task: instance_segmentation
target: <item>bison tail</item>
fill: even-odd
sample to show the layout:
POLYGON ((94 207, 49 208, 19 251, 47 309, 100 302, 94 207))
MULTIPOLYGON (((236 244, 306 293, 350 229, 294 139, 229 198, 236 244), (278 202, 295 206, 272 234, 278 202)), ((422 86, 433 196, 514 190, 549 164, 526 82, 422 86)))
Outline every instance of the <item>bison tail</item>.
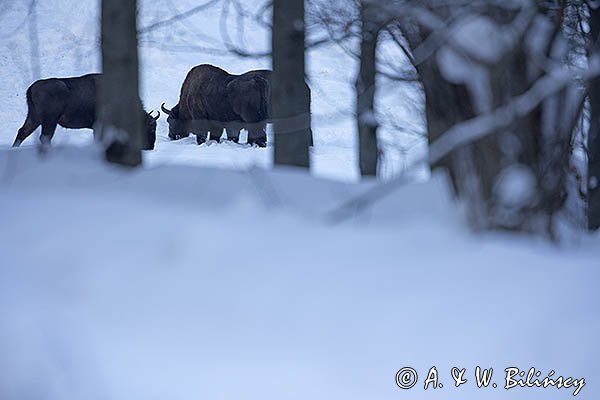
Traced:
POLYGON ((34 100, 33 99, 33 94, 32 85, 28 88, 26 92, 27 112, 27 121, 35 121, 39 120, 39 116, 38 116, 34 100))
POLYGON ((261 77, 256 77, 256 82, 259 88, 259 92, 261 93, 261 102, 259 110, 260 114, 260 118, 259 120, 263 121, 271 119, 271 109, 270 105, 271 101, 271 90, 269 82, 265 79, 261 77))
POLYGON ((32 93, 32 88, 31 86, 27 89, 26 94, 26 98, 28 109, 28 114, 34 115, 35 114, 33 98, 32 93))

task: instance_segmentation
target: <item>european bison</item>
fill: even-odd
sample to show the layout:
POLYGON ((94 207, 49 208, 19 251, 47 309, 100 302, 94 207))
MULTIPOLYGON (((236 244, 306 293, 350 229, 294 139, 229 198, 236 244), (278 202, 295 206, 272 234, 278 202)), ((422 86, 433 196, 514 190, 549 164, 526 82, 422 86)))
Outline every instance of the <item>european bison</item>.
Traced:
MULTIPOLYGON (((17 147, 34 131, 41 125, 42 129, 40 140, 44 145, 49 145, 58 124, 66 128, 76 129, 87 128, 92 129, 96 119, 96 101, 97 85, 100 74, 90 74, 79 77, 67 78, 53 78, 35 81, 28 89, 26 94, 27 98, 28 112, 26 120, 18 132, 12 147, 17 147)), ((144 112, 146 136, 143 150, 150 150, 154 148, 156 136, 156 121, 160 115, 154 117, 149 113, 144 112)))
POLYGON ((206 64, 194 67, 187 75, 181 89, 179 103, 170 110, 166 109, 163 102, 161 108, 168 116, 167 121, 169 125, 169 137, 174 140, 186 137, 191 133, 195 134, 198 144, 204 143, 210 133, 210 140, 219 140, 224 128, 228 139, 238 143, 240 130, 245 128, 248 132, 248 142, 265 148, 267 142, 266 125, 270 120, 271 70, 256 70, 247 72, 241 75, 233 75, 220 68, 206 64))

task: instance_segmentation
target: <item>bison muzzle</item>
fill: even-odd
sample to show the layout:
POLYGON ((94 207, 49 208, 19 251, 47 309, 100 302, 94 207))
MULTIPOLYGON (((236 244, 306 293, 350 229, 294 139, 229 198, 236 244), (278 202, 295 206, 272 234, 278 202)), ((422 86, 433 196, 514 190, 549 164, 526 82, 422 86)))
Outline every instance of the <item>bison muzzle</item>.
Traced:
POLYGON ((204 143, 210 133, 210 139, 218 141, 225 129, 229 140, 238 142, 240 131, 245 128, 248 132, 248 142, 265 148, 267 142, 266 125, 270 120, 271 70, 256 70, 247 72, 241 75, 233 75, 222 69, 208 64, 195 66, 187 75, 181 89, 179 103, 170 110, 165 107, 164 102, 161 107, 162 111, 168 115, 167 121, 169 125, 169 138, 176 140, 187 136, 191 133, 195 134, 199 145, 204 143))

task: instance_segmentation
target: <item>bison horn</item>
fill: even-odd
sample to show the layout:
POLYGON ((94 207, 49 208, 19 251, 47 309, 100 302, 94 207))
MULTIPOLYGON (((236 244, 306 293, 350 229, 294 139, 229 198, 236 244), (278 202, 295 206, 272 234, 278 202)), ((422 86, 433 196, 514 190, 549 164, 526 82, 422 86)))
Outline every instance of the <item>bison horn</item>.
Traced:
POLYGON ((162 103, 161 108, 161 109, 165 114, 170 115, 171 115, 171 111, 165 108, 165 103, 162 103))
POLYGON ((158 120, 159 119, 161 114, 160 115, 160 111, 157 111, 157 116, 152 118, 156 119, 154 120, 158 120))
POLYGON ((151 110, 148 114, 149 116, 155 120, 158 120, 160 116, 160 112, 157 113, 159 114, 155 117, 152 115, 154 111, 155 110, 151 110))

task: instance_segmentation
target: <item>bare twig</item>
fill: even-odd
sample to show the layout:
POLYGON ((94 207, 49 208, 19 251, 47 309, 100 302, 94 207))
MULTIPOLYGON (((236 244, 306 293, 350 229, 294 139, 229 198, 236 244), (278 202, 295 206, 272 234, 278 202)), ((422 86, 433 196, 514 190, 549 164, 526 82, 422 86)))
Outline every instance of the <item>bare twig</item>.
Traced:
POLYGON ((413 181, 411 176, 420 166, 434 164, 458 148, 497 132, 501 132, 503 128, 510 126, 514 120, 529 114, 544 100, 574 83, 575 79, 588 80, 600 76, 600 60, 595 60, 587 70, 577 70, 579 73, 577 77, 569 67, 565 67, 554 74, 542 77, 527 91, 523 94, 514 98, 511 102, 489 113, 481 115, 455 125, 439 137, 429 148, 429 155, 418 159, 408 167, 406 171, 397 178, 387 183, 379 185, 348 201, 332 211, 326 216, 331 223, 339 223, 362 211, 393 192, 398 188, 409 182, 413 181))
POLYGON ((142 35, 155 30, 164 26, 169 25, 175 22, 181 21, 190 17, 202 11, 211 7, 222 0, 210 0, 204 3, 184 12, 174 15, 164 20, 159 21, 138 29, 138 34, 142 35))

